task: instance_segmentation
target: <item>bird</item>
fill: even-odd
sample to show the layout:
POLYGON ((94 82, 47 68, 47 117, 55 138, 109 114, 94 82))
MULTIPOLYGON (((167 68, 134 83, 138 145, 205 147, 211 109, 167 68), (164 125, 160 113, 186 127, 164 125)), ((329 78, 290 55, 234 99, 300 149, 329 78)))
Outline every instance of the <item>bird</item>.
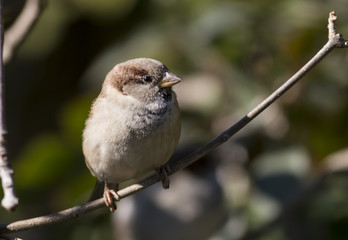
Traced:
POLYGON ((83 132, 82 148, 86 164, 92 175, 97 178, 97 182, 104 183, 103 197, 106 205, 113 212, 116 208, 115 200, 120 200, 119 194, 110 186, 118 188, 118 184, 133 179, 137 179, 152 171, 157 170, 162 177, 163 188, 169 188, 169 182, 164 165, 173 153, 179 142, 181 127, 180 112, 175 92, 172 90, 172 86, 181 82, 182 78, 174 74, 162 62, 149 58, 137 58, 115 65, 107 75, 102 85, 101 92, 92 104, 83 132))

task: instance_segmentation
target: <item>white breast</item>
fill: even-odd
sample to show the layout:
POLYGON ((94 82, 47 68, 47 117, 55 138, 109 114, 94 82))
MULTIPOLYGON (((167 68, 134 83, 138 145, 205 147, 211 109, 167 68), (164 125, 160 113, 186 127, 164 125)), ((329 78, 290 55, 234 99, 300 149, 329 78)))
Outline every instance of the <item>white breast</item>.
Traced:
POLYGON ((175 99, 167 105, 167 110, 164 115, 156 117, 156 115, 145 118, 139 116, 139 109, 135 105, 126 107, 121 104, 116 104, 105 98, 98 98, 93 107, 93 112, 86 123, 86 127, 83 134, 83 150, 86 162, 93 175, 100 180, 112 183, 117 183, 138 177, 162 165, 169 159, 177 145, 180 134, 180 117, 178 107, 175 99))

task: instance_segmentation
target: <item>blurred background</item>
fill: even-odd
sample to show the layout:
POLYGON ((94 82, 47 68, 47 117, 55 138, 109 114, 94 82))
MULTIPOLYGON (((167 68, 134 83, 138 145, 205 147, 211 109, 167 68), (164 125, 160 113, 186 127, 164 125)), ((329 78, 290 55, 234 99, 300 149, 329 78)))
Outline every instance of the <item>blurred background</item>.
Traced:
MULTIPOLYGON (((116 64, 135 57, 150 57, 162 61, 173 72, 185 80, 175 87, 183 117, 182 134, 177 156, 182 156, 208 141, 240 119, 308 61, 327 41, 327 19, 330 11, 335 10, 338 16, 338 31, 348 38, 348 2, 344 0, 269 0, 265 1, 169 0, 53 0, 47 1, 38 21, 10 62, 5 65, 5 86, 9 157, 15 172, 16 191, 21 203, 13 214, 1 209, 0 222, 4 223, 49 214, 87 201, 95 181, 85 165, 81 147, 81 133, 93 99, 98 95, 105 75, 116 64)), ((299 197, 300 190, 318 180, 323 169, 348 160, 347 148, 348 134, 348 52, 342 49, 334 51, 284 96, 230 140, 190 168, 173 176, 170 190, 158 190, 159 184, 120 202, 118 210, 112 215, 105 209, 82 216, 77 219, 12 235, 26 239, 173 239, 261 239, 266 240, 345 239, 348 234, 348 174, 333 175, 324 180, 318 189, 303 199, 282 218, 270 227, 263 227, 279 215, 292 199, 299 197), (259 235, 247 234, 258 229, 263 229, 259 235)), ((23 7, 25 0, 4 0, 4 20, 6 28, 10 26, 23 7)))

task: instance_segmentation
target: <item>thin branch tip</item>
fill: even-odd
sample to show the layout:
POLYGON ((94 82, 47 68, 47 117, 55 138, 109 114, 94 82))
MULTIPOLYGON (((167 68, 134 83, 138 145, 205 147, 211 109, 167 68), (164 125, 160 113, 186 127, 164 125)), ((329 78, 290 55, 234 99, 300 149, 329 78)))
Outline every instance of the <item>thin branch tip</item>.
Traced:
POLYGON ((1 204, 6 210, 11 212, 15 210, 19 203, 19 200, 15 193, 14 188, 13 174, 13 170, 8 166, 8 163, 6 155, 5 156, 1 156, 0 172, 0 176, 2 181, 2 186, 4 194, 4 196, 1 202, 1 204))
POLYGON ((333 38, 336 34, 336 28, 335 23, 337 19, 337 15, 336 15, 335 11, 333 11, 329 13, 328 24, 328 36, 329 40, 333 38))
POLYGON ((340 48, 344 48, 348 47, 348 41, 344 39, 342 34, 336 32, 336 22, 338 17, 337 16, 335 11, 331 11, 329 14, 328 23, 328 39, 334 43, 335 47, 340 48))
POLYGON ((19 203, 19 201, 17 197, 12 194, 12 196, 7 198, 6 197, 2 199, 1 203, 2 207, 6 209, 6 210, 11 212, 15 211, 15 210, 17 207, 19 203))
POLYGON ((335 10, 331 11, 329 15, 332 20, 332 21, 336 21, 337 20, 337 16, 335 11, 333 11, 335 10))

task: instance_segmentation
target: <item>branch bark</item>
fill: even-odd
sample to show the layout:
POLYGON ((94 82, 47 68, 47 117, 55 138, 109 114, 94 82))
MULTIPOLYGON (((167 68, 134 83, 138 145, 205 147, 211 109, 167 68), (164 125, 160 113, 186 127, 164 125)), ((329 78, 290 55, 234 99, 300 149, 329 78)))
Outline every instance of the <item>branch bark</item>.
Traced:
MULTIPOLYGON (((186 167, 199 159, 212 150, 225 142, 245 126, 278 99, 295 84, 302 78, 328 54, 336 47, 347 47, 347 41, 343 39, 341 34, 337 34, 335 28, 336 15, 332 11, 329 18, 329 40, 313 58, 280 87, 267 98, 232 126, 220 134, 208 143, 177 162, 173 163, 169 166, 170 171, 167 173, 170 175, 186 167)), ((48 215, 15 222, 8 224, 4 224, 0 225, 0 232, 1 234, 27 230, 36 227, 47 225, 59 222, 78 217, 83 214, 96 210, 105 206, 104 201, 101 197, 100 199, 71 208, 63 211, 48 215)), ((126 197, 150 186, 160 180, 156 174, 153 174, 137 184, 134 184, 119 191, 117 191, 121 199, 126 197)))
POLYGON ((4 196, 1 203, 4 208, 9 211, 13 211, 18 204, 18 199, 15 194, 14 190, 13 171, 10 167, 7 157, 6 143, 6 139, 5 139, 7 132, 4 120, 4 115, 3 92, 3 63, 2 59, 3 49, 3 33, 2 14, 2 10, 3 4, 2 0, 0 0, 0 60, 0 176, 2 181, 2 185, 4 196))

